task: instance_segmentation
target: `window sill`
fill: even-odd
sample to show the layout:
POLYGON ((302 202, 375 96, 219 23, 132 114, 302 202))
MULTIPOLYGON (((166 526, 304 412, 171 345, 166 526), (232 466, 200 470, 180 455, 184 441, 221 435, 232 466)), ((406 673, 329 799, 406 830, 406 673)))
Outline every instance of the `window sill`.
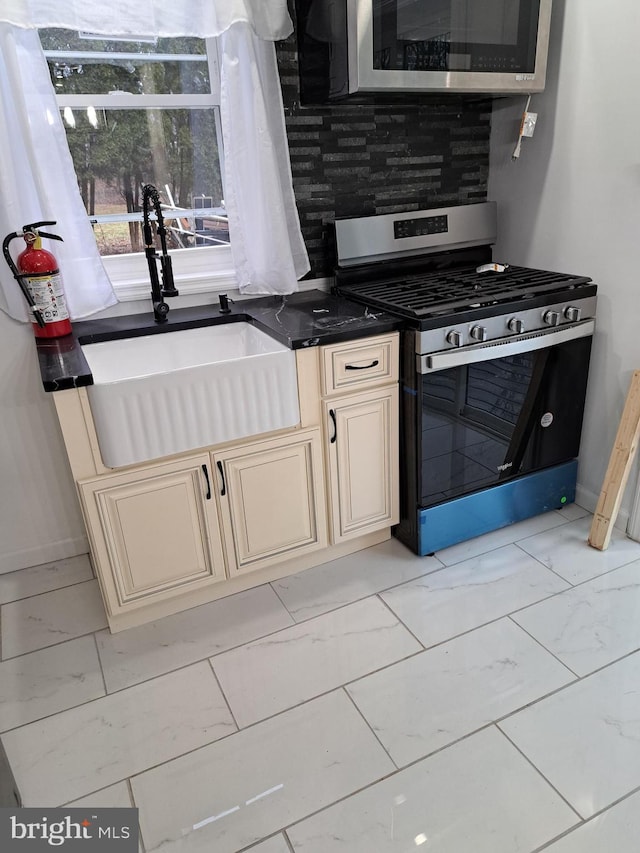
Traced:
MULTIPOLYGON (((237 280, 233 266, 230 246, 219 247, 201 247, 170 251, 175 284, 181 295, 211 293, 237 288, 237 280)), ((148 261, 143 253, 136 253, 104 257, 103 262, 119 301, 123 302, 137 300, 149 297, 150 283, 148 261)))

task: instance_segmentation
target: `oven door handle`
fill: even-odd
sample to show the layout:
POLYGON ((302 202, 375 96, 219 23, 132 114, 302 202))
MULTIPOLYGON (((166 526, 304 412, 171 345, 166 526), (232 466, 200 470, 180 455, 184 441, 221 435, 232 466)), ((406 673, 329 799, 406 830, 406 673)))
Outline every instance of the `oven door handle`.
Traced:
POLYGON ((429 373, 522 353, 538 350, 577 339, 592 336, 595 328, 595 321, 591 319, 582 322, 564 326, 559 329, 551 331, 544 330, 519 336, 517 339, 509 338, 471 346, 467 346, 461 349, 441 352, 430 355, 417 355, 417 371, 421 374, 429 373))

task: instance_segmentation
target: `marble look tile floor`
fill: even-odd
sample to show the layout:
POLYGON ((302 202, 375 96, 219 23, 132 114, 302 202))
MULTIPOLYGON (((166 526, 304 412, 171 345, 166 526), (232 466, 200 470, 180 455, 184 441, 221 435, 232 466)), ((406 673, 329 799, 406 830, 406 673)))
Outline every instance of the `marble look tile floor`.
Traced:
POLYGON ((111 636, 88 561, 83 557, 0 576, 0 738, 25 805, 137 806, 141 829, 140 853, 407 853, 412 850, 439 853, 636 853, 640 824, 640 547, 617 530, 608 551, 600 554, 585 544, 591 516, 573 505, 419 559, 395 540, 288 578, 111 636))

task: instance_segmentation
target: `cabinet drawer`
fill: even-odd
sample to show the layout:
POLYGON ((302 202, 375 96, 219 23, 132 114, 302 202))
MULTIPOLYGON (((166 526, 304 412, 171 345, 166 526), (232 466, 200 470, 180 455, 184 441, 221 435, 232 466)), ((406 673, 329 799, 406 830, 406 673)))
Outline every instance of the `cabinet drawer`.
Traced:
POLYGON ((322 347, 321 369, 322 377, 322 392, 324 396, 351 391, 357 391, 398 379, 398 334, 379 336, 322 347))

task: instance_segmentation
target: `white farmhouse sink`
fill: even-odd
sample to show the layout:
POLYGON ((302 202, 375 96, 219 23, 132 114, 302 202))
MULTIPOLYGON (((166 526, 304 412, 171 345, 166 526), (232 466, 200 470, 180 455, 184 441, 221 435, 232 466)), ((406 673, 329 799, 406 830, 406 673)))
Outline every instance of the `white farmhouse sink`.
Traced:
POLYGON ((110 467, 120 467, 224 442, 297 425, 299 420, 295 353, 248 323, 239 322, 227 324, 84 345, 82 349, 92 373, 94 384, 87 389, 104 465, 110 467))

